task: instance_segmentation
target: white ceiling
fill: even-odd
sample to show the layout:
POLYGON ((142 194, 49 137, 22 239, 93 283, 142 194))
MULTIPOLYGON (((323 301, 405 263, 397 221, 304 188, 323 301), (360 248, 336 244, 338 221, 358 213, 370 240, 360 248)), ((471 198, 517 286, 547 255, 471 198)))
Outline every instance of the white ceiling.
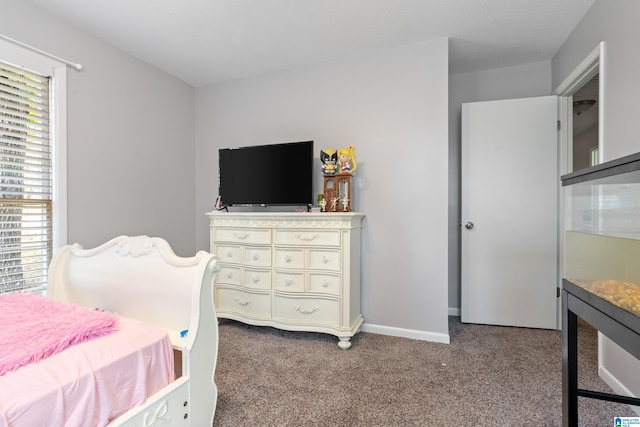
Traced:
POLYGON ((52 13, 133 55, 195 86, 267 72, 314 64, 352 55, 356 52, 446 37, 450 38, 450 72, 455 73, 507 66, 551 59, 595 0, 22 0, 46 8, 52 13))

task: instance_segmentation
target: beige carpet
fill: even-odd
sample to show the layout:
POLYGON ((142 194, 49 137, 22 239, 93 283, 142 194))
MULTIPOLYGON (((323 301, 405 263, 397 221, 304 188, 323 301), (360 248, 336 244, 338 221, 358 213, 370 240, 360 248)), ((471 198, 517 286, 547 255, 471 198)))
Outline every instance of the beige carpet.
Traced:
MULTIPOLYGON (((440 344, 360 332, 352 341, 354 345, 347 351, 338 348, 336 338, 325 334, 282 331, 266 327, 255 327, 221 318, 219 356, 215 379, 220 390, 214 426, 543 426, 561 426, 561 334, 556 331, 463 324, 453 316, 450 320, 451 344, 440 344)), ((595 330, 581 323, 579 334, 579 388, 611 392, 597 374, 597 343, 595 330)), ((579 397, 580 426, 613 426, 613 416, 636 416, 629 406, 579 397)))

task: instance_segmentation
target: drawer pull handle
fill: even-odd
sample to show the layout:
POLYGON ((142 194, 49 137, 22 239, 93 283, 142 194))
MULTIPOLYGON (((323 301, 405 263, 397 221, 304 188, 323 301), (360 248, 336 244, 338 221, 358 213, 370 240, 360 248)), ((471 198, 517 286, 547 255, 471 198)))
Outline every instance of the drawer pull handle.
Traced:
POLYGON ((260 277, 258 276, 254 276, 252 279, 253 283, 256 284, 260 282, 260 277))
POLYGON ((234 257, 233 256, 233 253, 230 249, 227 253, 227 257, 230 258, 234 257))
POLYGON ((325 288, 329 287, 330 283, 330 281, 325 279, 324 281, 323 279, 322 286, 325 288))
POLYGON ((317 311, 319 311, 319 307, 303 308, 299 306, 295 306, 295 310, 303 314, 311 314, 317 311))
POLYGON ((291 279, 287 279, 285 280, 285 284, 288 288, 289 287, 293 284, 293 280, 291 279))
POLYGON ((329 263, 330 259, 325 256, 322 257, 322 262, 326 264, 329 263))
POLYGON ((235 302, 240 305, 243 306, 245 306, 249 304, 249 302, 248 300, 240 299, 239 297, 235 297, 235 302))
POLYGON ((247 233, 243 233, 235 232, 234 235, 237 238, 243 240, 244 240, 250 235, 247 233))
POLYGON ((234 278, 233 277, 233 273, 232 272, 228 272, 227 274, 227 278, 230 279, 234 278))
POLYGON ((255 261, 257 261, 259 258, 258 254, 256 253, 255 252, 252 256, 252 259, 255 261))
POLYGON ((298 240, 305 241, 312 241, 318 238, 319 236, 318 234, 314 234, 310 236, 304 236, 300 234, 296 234, 295 236, 298 240))
POLYGON ((285 259, 286 263, 291 263, 293 261, 293 257, 291 255, 287 255, 286 257, 285 255, 285 259))

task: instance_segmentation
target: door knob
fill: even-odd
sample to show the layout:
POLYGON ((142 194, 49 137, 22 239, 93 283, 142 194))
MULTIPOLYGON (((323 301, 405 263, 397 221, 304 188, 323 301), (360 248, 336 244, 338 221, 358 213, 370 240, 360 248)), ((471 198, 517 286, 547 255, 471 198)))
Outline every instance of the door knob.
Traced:
POLYGON ((465 228, 469 230, 473 229, 474 227, 474 226, 473 222, 468 222, 465 224, 465 228))

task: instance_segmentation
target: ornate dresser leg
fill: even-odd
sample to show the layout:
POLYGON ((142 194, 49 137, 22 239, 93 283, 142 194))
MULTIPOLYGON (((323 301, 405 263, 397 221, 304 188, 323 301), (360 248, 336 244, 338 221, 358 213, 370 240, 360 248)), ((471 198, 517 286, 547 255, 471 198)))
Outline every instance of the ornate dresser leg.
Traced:
POLYGON ((350 348, 352 344, 350 340, 352 338, 350 337, 340 337, 338 344, 338 345, 341 349, 345 350, 350 348))

